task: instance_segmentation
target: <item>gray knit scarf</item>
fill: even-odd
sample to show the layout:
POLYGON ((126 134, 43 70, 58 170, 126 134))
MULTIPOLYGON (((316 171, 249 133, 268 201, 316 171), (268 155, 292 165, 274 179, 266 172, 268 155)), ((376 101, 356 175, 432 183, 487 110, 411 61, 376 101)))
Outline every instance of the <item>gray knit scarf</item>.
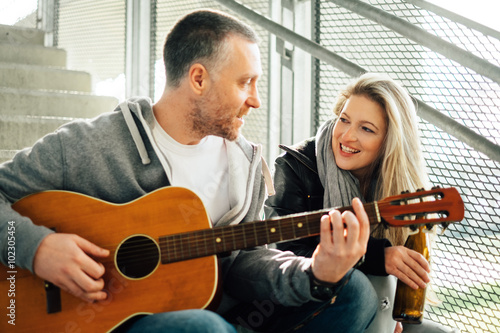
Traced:
POLYGON ((332 149, 332 135, 334 124, 334 120, 329 120, 320 127, 316 135, 316 156, 319 176, 324 189, 324 199, 323 204, 325 208, 341 207, 350 206, 354 197, 359 197, 363 202, 364 200, 360 192, 359 180, 351 174, 351 172, 338 168, 336 164, 332 149))

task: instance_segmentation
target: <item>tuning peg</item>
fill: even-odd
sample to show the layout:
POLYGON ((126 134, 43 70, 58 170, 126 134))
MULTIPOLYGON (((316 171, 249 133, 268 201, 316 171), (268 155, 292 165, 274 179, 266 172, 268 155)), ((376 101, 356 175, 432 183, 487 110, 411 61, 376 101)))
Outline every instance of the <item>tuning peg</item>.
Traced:
POLYGON ((390 229, 389 228, 389 224, 385 221, 383 219, 379 225, 381 224, 383 226, 384 230, 390 229))
POLYGON ((409 190, 405 190, 400 193, 403 194, 410 193, 410 191, 409 190))
POLYGON ((450 223, 446 222, 442 222, 441 224, 442 228, 441 235, 444 234, 445 231, 448 227, 450 223))
POLYGON ((411 225, 409 226, 410 230, 414 232, 418 230, 418 225, 411 225))
POLYGON ((432 191, 433 190, 441 188, 439 185, 437 186, 432 187, 432 191))
POLYGON ((433 227, 433 224, 425 224, 425 228, 429 231, 431 231, 433 227))
POLYGON ((416 192, 426 191, 425 190, 424 188, 419 188, 421 189, 417 189, 416 192))

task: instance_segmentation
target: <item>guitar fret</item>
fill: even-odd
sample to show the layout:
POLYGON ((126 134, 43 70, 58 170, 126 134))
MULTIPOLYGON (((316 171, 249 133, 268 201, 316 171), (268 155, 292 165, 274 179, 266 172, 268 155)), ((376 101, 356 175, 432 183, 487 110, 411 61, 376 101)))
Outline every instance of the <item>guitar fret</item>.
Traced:
POLYGON ((310 234, 310 225, 308 216, 305 216, 305 223, 307 231, 307 234, 310 234))
POLYGON ((242 231, 243 243, 245 248, 247 248, 248 247, 247 242, 245 228, 246 224, 244 222, 241 226, 242 231))
POLYGON ((176 244, 175 235, 170 239, 172 239, 173 255, 173 260, 176 260, 177 258, 177 253, 176 244))
POLYGON ((172 236, 168 236, 167 238, 169 239, 169 253, 171 258, 170 261, 175 261, 175 241, 172 236), (170 248, 171 246, 171 250, 170 248))
POLYGON ((211 229, 207 229, 209 230, 204 230, 201 232, 203 236, 202 235, 203 241, 203 245, 205 249, 205 253, 204 251, 203 254, 208 255, 210 254, 209 244, 210 240, 210 235, 211 229))
POLYGON ((226 247, 225 240, 223 233, 225 229, 221 228, 214 228, 216 236, 215 240, 216 248, 216 252, 214 253, 220 253, 225 252, 227 251, 226 247))
POLYGON ((178 259, 181 260, 184 258, 185 258, 185 245, 183 241, 183 236, 184 235, 180 234, 178 236, 178 242, 180 250, 179 251, 179 255, 178 259))
POLYGON ((195 232, 193 235, 194 237, 192 245, 196 251, 196 257, 198 257, 200 256, 199 247, 199 242, 201 238, 201 233, 199 232, 195 232))
POLYGON ((167 263, 175 261, 177 259, 175 254, 176 250, 175 243, 175 239, 171 236, 162 236, 164 237, 160 237, 161 241, 164 245, 161 249, 162 257, 162 263, 167 263))
POLYGON ((217 234, 218 236, 216 238, 216 243, 219 244, 220 249, 218 249, 218 252, 226 252, 225 240, 222 234, 220 232, 224 230, 218 229, 217 230, 217 234))
POLYGON ((161 258, 161 262, 164 263, 169 261, 170 260, 169 256, 167 240, 166 237, 160 237, 159 239, 161 258))
POLYGON ((215 233, 215 229, 212 228, 211 230, 212 234, 213 251, 213 253, 217 253, 217 246, 215 233))
POLYGON ((202 231, 199 232, 199 234, 198 249, 201 254, 206 256, 208 254, 206 241, 207 237, 207 232, 202 230, 202 231))
POLYGON ((289 219, 285 219, 287 220, 280 221, 281 236, 281 240, 293 239, 295 234, 294 228, 294 224, 289 222, 291 221, 289 219))
POLYGON ((232 250, 236 250, 237 248, 235 235, 234 231, 235 227, 233 226, 231 226, 230 229, 231 229, 231 233, 233 242, 233 246, 232 250))
POLYGON ((266 237, 267 242, 266 242, 267 244, 271 243, 269 236, 268 221, 264 221, 265 225, 266 237))
POLYGON ((223 252, 227 252, 230 248, 227 246, 227 242, 228 240, 226 235, 227 229, 228 228, 222 228, 221 227, 220 232, 222 243, 223 252))
POLYGON ((223 231, 225 247, 225 252, 230 251, 234 248, 232 244, 230 243, 233 243, 234 239, 233 240, 230 234, 231 234, 231 226, 229 226, 225 228, 224 227, 223 231))
POLYGON ((274 243, 279 241, 282 240, 281 233, 281 229, 279 225, 279 220, 268 221, 268 231, 269 233, 270 231, 268 243, 274 243))
POLYGON ((179 252, 179 257, 176 259, 181 259, 183 258, 184 250, 182 240, 182 234, 178 235, 179 252))
POLYGON ((182 234, 179 234, 176 241, 178 245, 178 249, 177 260, 182 260, 184 257, 184 248, 182 240, 182 234))
POLYGON ((243 223, 237 226, 241 226, 244 239, 245 243, 245 248, 247 248, 258 245, 256 235, 255 223, 243 223))
POLYGON ((207 241, 208 235, 204 235, 208 233, 208 232, 205 231, 204 233, 202 230, 202 235, 204 246, 205 251, 204 254, 207 255, 208 255, 208 250, 207 241))
POLYGON ((282 231, 281 220, 277 220, 278 228, 280 236, 279 240, 282 241, 283 241, 283 236, 282 231))
POLYGON ((190 235, 189 233, 185 235, 185 240, 182 242, 186 244, 185 248, 187 248, 187 253, 188 253, 187 257, 190 258, 191 258, 191 248, 189 238, 190 240, 190 235))
POLYGON ((258 246, 259 245, 257 233, 256 228, 256 223, 252 223, 253 227, 254 234, 255 246, 258 246))
POLYGON ((294 239, 297 238, 295 227, 295 222, 294 224, 292 219, 288 220, 292 223, 289 224, 293 227, 292 228, 294 239))

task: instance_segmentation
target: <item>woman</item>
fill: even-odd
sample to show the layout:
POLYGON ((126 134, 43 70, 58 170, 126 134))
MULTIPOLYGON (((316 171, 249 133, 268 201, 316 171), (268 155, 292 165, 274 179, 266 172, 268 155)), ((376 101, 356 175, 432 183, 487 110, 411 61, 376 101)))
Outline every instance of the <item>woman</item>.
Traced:
MULTIPOLYGON (((335 119, 325 122, 319 129, 316 136, 292 147, 281 146, 287 152, 276 159, 274 176, 276 193, 266 201, 266 218, 270 217, 315 210, 329 207, 350 206, 353 198, 358 197, 367 202, 379 200, 406 190, 413 192, 420 188, 427 188, 427 177, 418 135, 418 122, 414 104, 407 92, 398 84, 387 76, 378 74, 365 74, 340 93, 334 109, 335 119)), ((392 308, 397 278, 413 288, 424 288, 429 281, 430 266, 423 256, 402 246, 408 234, 407 228, 375 228, 372 232, 364 262, 358 266, 372 281, 380 300, 380 306, 376 316, 367 332, 388 332, 401 331, 402 327, 392 319, 392 308)), ((311 256, 318 245, 318 236, 301 240, 277 244, 281 250, 290 250, 300 255, 311 256)))

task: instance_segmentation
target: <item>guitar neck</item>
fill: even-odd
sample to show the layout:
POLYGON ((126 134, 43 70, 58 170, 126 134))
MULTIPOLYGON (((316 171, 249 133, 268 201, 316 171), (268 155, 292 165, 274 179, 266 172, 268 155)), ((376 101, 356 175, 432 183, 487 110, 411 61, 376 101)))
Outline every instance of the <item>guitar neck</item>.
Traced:
MULTIPOLYGON (((320 219, 332 209, 325 209, 307 213, 295 214, 273 219, 243 223, 236 225, 225 226, 185 233, 163 236, 159 238, 161 253, 161 260, 163 264, 239 250, 267 244, 319 235, 320 231, 320 219)), ((368 215, 371 224, 379 223, 379 216, 376 203, 366 203, 364 207, 368 215)), ((348 210, 352 212, 352 206, 337 208, 341 212, 348 210)))

